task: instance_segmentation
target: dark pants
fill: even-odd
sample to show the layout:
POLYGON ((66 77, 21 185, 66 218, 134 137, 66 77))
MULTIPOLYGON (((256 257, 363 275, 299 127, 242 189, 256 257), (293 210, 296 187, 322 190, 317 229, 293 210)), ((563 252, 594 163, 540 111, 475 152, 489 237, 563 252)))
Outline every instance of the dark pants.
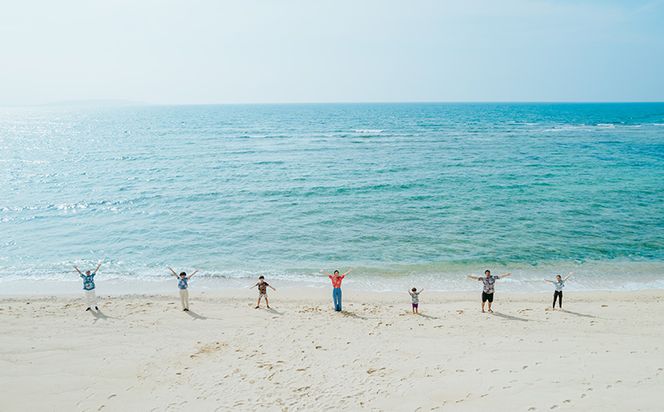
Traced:
POLYGON ((483 292, 482 295, 482 301, 483 303, 487 301, 490 303, 492 303, 494 294, 493 293, 489 293, 483 292))
POLYGON ((333 301, 335 309, 335 311, 342 311, 342 295, 341 288, 333 288, 333 301))
POLYGON ((556 301, 557 299, 559 303, 559 307, 562 308, 562 303, 563 295, 562 291, 555 291, 554 293, 553 304, 553 308, 555 308, 556 301))

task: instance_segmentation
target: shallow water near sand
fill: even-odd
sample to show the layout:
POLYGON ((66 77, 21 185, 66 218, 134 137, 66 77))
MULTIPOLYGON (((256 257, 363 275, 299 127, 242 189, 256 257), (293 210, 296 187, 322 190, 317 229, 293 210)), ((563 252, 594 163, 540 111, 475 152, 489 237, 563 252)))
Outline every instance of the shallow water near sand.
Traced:
POLYGON ((133 279, 149 282, 164 279, 166 264, 181 269, 199 268, 208 283, 217 279, 238 285, 261 272, 275 279, 323 285, 319 269, 354 268, 351 282, 378 290, 398 289, 414 283, 430 289, 449 290, 476 288, 463 276, 490 268, 515 274, 503 287, 515 290, 547 289, 541 278, 556 272, 575 271, 570 287, 585 289, 664 288, 664 104, 649 104, 374 104, 56 107, 1 108, 0 117, 0 282, 15 284, 24 280, 75 281, 71 264, 87 266, 105 256, 104 276, 118 282, 133 279))

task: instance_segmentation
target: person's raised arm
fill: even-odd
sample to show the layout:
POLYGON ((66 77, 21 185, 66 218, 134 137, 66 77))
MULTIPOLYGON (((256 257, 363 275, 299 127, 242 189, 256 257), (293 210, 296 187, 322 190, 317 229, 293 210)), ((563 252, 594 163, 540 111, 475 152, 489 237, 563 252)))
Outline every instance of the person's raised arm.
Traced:
POLYGON ((423 292, 423 290, 425 289, 422 289, 417 292, 419 293, 423 292))
POLYGON ((566 281, 572 276, 573 272, 571 272, 562 280, 565 281, 566 281))
POLYGON ((83 274, 77 266, 74 266, 74 269, 80 274, 78 275, 83 275, 83 274))
POLYGON ((555 283, 551 280, 544 279, 544 282, 551 283, 555 283))
POLYGON ((189 279, 197 273, 198 273, 198 270, 196 270, 188 276, 189 279))
POLYGON ((473 275, 468 275, 467 278, 472 280, 481 281, 481 277, 480 277, 473 275))
POLYGON ((341 276, 345 276, 349 274, 352 270, 353 269, 347 269, 349 270, 342 274, 344 275, 341 276))
POLYGON ((101 259, 98 263, 98 264, 95 270, 95 275, 98 272, 103 262, 101 259))
POLYGON ((511 273, 504 273, 506 274, 502 274, 497 277, 499 278, 503 278, 510 277, 511 275, 511 273))
POLYGON ((172 274, 174 276, 177 278, 178 276, 176 272, 170 267, 167 267, 168 269, 172 274))
POLYGON ((321 273, 328 276, 329 277, 333 275, 326 272, 322 269, 321 268, 320 273, 321 273))

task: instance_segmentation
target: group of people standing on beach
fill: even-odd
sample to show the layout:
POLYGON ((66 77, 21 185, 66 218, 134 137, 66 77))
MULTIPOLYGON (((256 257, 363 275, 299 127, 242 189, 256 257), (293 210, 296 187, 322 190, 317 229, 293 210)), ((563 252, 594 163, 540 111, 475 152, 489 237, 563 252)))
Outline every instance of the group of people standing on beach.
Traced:
MULTIPOLYGON (((485 313, 485 306, 488 302, 488 312, 493 313, 492 304, 494 299, 495 285, 496 280, 509 277, 512 273, 507 273, 495 276, 491 274, 491 270, 485 270, 484 276, 468 275, 469 279, 483 282, 482 301, 482 313, 485 313)), ((83 273, 76 265, 74 268, 80 276, 83 282, 83 288, 87 305, 86 311, 98 310, 95 289, 95 277, 102 264, 101 260, 94 270, 88 270, 83 273)), ((166 268, 176 277, 183 311, 189 311, 189 295, 188 291, 189 281, 198 271, 198 269, 188 275, 185 271, 178 273, 170 267, 166 268)), ((337 269, 331 274, 321 270, 323 274, 327 275, 331 281, 333 289, 332 293, 334 310, 338 312, 342 312, 342 296, 341 285, 343 280, 351 271, 350 269, 341 275, 337 269)), ((557 303, 562 310, 563 289, 571 274, 564 278, 560 275, 556 275, 555 280, 544 280, 554 285, 553 310, 557 303)), ((270 309, 267 293, 267 287, 275 291, 277 290, 265 281, 265 277, 261 275, 258 279, 257 283, 249 288, 258 288, 259 295, 255 308, 260 308, 261 300, 265 300, 266 307, 270 309)), ((412 312, 419 315, 419 296, 423 289, 418 290, 414 287, 408 291, 411 297, 412 312)))

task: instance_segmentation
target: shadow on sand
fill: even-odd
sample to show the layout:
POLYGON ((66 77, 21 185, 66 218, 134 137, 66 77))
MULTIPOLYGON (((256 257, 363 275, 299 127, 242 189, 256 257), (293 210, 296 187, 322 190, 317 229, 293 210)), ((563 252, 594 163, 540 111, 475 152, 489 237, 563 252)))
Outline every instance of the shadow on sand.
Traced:
POLYGON ((341 313, 343 316, 353 318, 365 320, 368 318, 359 315, 353 312, 345 311, 347 310, 342 310, 341 313))
POLYGON ((592 315, 575 312, 563 309, 562 312, 565 313, 571 314, 576 316, 588 318, 597 318, 596 316, 592 315))
POLYGON ((427 319, 439 319, 438 317, 432 316, 425 314, 421 313, 417 313, 416 315, 427 319))
POLYGON ((267 308, 266 310, 271 313, 277 315, 281 316, 285 313, 284 312, 280 312, 276 310, 273 308, 267 308))
POLYGON ((511 320, 526 322, 530 321, 529 320, 524 318, 504 314, 496 312, 493 312, 492 315, 495 316, 506 319, 511 320))
POLYGON ((108 316, 101 311, 102 310, 94 311, 96 310, 91 310, 90 312, 95 319, 94 318, 94 322, 98 321, 99 320, 117 319, 117 318, 109 316, 108 316))
POLYGON ((190 310, 188 311, 186 311, 184 312, 195 320, 206 320, 207 318, 207 317, 197 314, 197 313, 190 310))

